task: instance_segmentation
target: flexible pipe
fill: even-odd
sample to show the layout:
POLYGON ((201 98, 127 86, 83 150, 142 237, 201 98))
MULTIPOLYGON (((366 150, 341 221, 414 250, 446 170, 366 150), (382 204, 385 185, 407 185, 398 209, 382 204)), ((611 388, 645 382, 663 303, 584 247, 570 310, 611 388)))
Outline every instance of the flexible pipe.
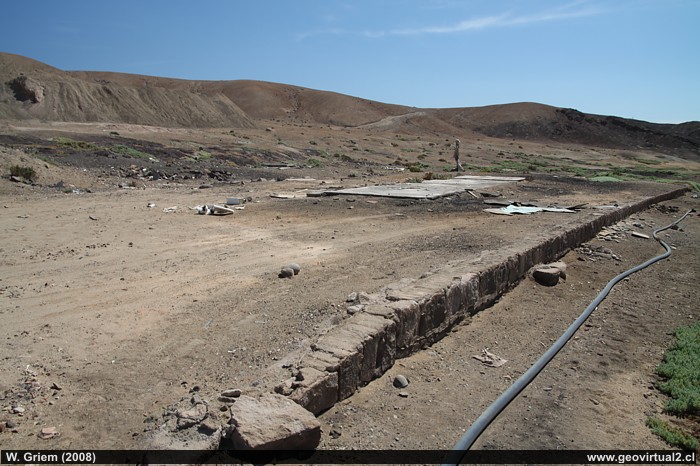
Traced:
POLYGON ((664 247, 665 252, 614 277, 565 332, 538 360, 487 408, 471 426, 446 456, 443 466, 460 464, 467 452, 482 433, 492 422, 524 388, 526 388, 572 337, 591 314, 609 293, 613 286, 632 274, 670 256, 671 248, 662 240, 656 234, 670 228, 684 220, 695 209, 691 209, 673 223, 653 231, 653 237, 664 247))

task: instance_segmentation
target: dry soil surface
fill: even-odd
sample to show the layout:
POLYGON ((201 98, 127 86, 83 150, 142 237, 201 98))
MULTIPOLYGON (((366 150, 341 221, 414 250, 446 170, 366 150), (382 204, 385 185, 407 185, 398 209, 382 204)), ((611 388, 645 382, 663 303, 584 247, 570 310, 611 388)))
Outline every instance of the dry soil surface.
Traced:
MULTIPOLYGON (((412 278, 489 250, 515 247, 522 239, 577 222, 597 205, 622 204, 670 190, 669 185, 646 183, 594 183, 578 178, 533 175, 520 183, 492 190, 506 198, 565 206, 588 203, 580 213, 505 217, 484 213, 482 200, 465 194, 431 202, 346 196, 306 197, 308 190, 406 179, 409 174, 375 170, 371 178, 347 176, 357 168, 297 169, 267 171, 287 180, 213 183, 203 189, 202 181, 140 181, 122 190, 114 178, 75 166, 44 164, 31 156, 3 148, 3 159, 36 163, 47 181, 38 187, 0 180, 0 315, 3 331, 0 354, 0 420, 11 426, 0 432, 2 448, 142 448, 165 407, 196 391, 211 401, 224 389, 239 388, 248 395, 267 391, 288 376, 282 365, 295 362, 319 334, 346 318, 345 298, 353 291, 374 292, 403 278, 412 278), (199 216, 191 207, 235 197, 249 200, 233 216, 199 216), (301 273, 292 279, 278 279, 279 268, 292 262, 302 265, 301 273), (48 188, 59 179, 73 180, 75 189, 48 188), (55 426, 58 436, 40 440, 40 430, 55 426), (288 200, 271 194, 294 195, 288 200)), ((616 239, 602 243, 622 260, 573 252, 564 258, 569 264, 568 281, 549 289, 524 281, 496 305, 462 324, 447 339, 398 363, 386 374, 321 416, 324 448, 448 448, 491 401, 554 341, 612 276, 660 252, 656 242, 630 236, 631 229, 649 234, 653 226, 669 224, 685 210, 698 207, 698 199, 689 195, 627 219, 616 239), (485 348, 509 361, 502 368, 487 368, 471 357, 485 348), (402 397, 390 381, 399 372, 411 380, 402 397)), ((654 369, 672 339, 672 329, 698 320, 697 295, 699 218, 695 212, 678 229, 662 234, 677 248, 673 256, 619 285, 573 341, 480 439, 480 448, 665 448, 643 425, 647 415, 661 411, 662 398, 654 387, 654 369)))

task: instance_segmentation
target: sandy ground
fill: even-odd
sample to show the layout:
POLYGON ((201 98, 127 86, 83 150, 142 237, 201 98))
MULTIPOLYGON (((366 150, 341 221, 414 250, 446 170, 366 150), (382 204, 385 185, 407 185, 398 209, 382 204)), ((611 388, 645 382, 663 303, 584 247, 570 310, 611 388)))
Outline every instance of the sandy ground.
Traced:
MULTIPOLYGON (((268 181, 222 184, 199 190, 200 183, 147 182, 138 189, 118 189, 110 178, 93 179, 93 192, 64 192, 0 181, 0 313, 4 337, 0 345, 0 419, 15 426, 0 433, 3 448, 139 448, 165 407, 197 389, 213 400, 222 389, 241 388, 246 394, 268 391, 285 377, 280 365, 295 360, 319 334, 346 318, 345 299, 353 291, 375 292, 385 285, 441 268, 451 260, 469 258, 487 250, 516 246, 520 239, 573 222, 586 213, 503 217, 484 213, 482 202, 466 194, 430 202, 359 197, 306 198, 305 190, 361 183, 327 171, 286 170, 286 177, 316 176, 317 181, 268 181), (251 200, 229 217, 199 216, 191 208, 202 203, 222 202, 233 195, 251 200), (276 277, 281 266, 299 262, 303 271, 291 280, 276 277), (55 427, 60 435, 45 441, 36 437, 43 427, 55 427), (272 193, 295 193, 295 199, 271 198, 272 193)), ((660 249, 653 241, 630 237, 628 232, 606 243, 623 261, 570 253, 565 259, 571 265, 568 281, 551 289, 525 281, 492 308, 485 311, 430 348, 400 362, 384 376, 322 415, 324 448, 449 448, 465 427, 560 334, 613 275, 654 255, 660 249), (485 368, 471 356, 486 348, 509 361, 499 369, 485 368), (405 399, 391 385, 391 378, 401 372, 411 380, 405 399)), ((647 414, 661 410, 662 398, 653 387, 654 371, 677 326, 697 321, 698 216, 694 213, 680 229, 666 234, 678 251, 672 258, 622 284, 596 312, 584 330, 479 441, 483 448, 665 448, 643 425, 647 414)), ((596 184, 573 178, 536 176, 497 191, 507 198, 560 205, 624 203, 669 190, 668 185, 645 183, 596 184)), ((650 232, 652 227, 669 223, 680 214, 651 209, 625 222, 625 228, 650 232)), ((75 167, 50 167, 77 181, 92 176, 75 167)), ((690 196, 666 203, 682 210, 698 207, 698 199, 690 196)))

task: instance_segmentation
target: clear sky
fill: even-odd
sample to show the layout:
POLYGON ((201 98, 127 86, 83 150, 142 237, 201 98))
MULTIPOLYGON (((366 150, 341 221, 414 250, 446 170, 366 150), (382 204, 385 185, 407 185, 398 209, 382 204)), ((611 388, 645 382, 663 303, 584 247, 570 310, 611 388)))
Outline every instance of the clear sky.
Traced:
POLYGON ((584 112, 671 123, 700 119, 700 0, 320 0, 25 0, 4 2, 0 16, 0 51, 27 56, 65 70, 100 70, 202 80, 256 79, 328 90, 384 102, 420 107, 465 107, 528 101, 573 108, 584 112))

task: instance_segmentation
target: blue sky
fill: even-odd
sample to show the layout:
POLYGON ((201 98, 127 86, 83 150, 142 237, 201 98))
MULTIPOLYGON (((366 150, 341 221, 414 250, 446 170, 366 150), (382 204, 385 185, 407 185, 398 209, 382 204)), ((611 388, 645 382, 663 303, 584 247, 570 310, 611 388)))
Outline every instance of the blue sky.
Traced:
POLYGON ((526 101, 575 108, 584 112, 672 123, 700 119, 700 0, 401 0, 334 1, 330 0, 137 0, 104 1, 100 0, 23 0, 4 3, 0 20, 0 51, 24 55, 65 70, 104 70, 170 77, 213 80, 256 79, 333 91, 379 101, 419 107, 465 107, 526 101))

